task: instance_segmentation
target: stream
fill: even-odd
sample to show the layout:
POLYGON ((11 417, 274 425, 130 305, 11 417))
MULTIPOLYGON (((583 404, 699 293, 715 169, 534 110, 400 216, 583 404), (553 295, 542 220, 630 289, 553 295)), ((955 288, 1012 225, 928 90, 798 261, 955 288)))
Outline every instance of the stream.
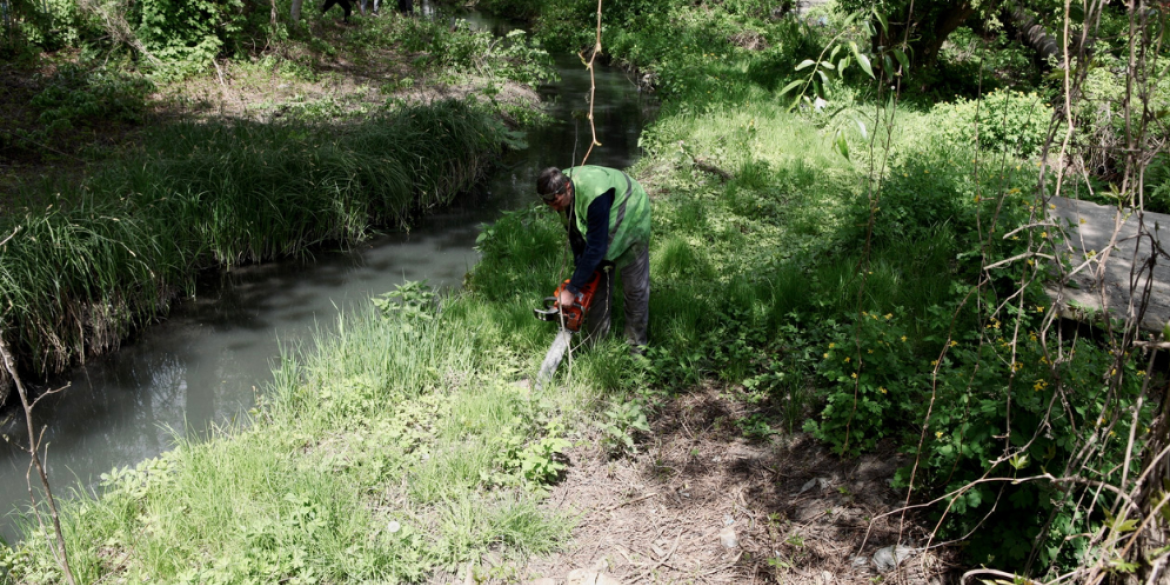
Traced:
MULTIPOLYGON (((479 257, 473 248, 482 224, 494 221, 501 211, 536 204, 535 178, 546 166, 570 166, 584 154, 590 139, 588 122, 573 111, 588 111, 589 75, 575 54, 555 58, 560 81, 537 88, 553 121, 527 132, 527 150, 509 153, 488 179, 450 207, 416 221, 409 232, 381 236, 350 250, 315 250, 308 259, 282 261, 205 275, 198 282, 195 298, 176 303, 168 317, 138 333, 118 351, 88 363, 37 389, 69 387, 41 402, 35 413, 38 427, 46 425, 47 463, 55 494, 68 497, 74 488, 94 493, 100 475, 114 467, 133 466, 174 446, 177 438, 202 436, 212 427, 246 423, 246 414, 273 378, 281 347, 310 347, 317 333, 331 331, 340 311, 354 308, 406 281, 427 280, 433 288, 456 288, 479 257)), ((597 66, 595 120, 601 145, 590 156, 589 163, 625 169, 636 160, 642 126, 652 120, 658 105, 617 68, 597 66)), ((18 512, 29 505, 23 416, 13 408, 13 419, 0 426, 0 536, 10 543, 19 539, 18 512)), ((474 27, 501 35, 516 26, 475 13, 460 15, 474 27)), ((548 291, 532 291, 534 302, 556 285, 550 281, 548 291)))

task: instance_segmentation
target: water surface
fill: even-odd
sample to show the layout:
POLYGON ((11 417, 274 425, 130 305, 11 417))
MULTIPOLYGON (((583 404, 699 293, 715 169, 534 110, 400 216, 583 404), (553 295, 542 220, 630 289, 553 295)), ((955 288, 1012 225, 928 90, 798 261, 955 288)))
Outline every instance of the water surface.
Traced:
MULTIPOLYGON (((527 132, 528 149, 510 154, 482 185, 447 209, 418 221, 409 232, 379 237, 352 250, 315 250, 310 258, 277 262, 206 275, 198 282, 196 298, 178 303, 166 320, 143 330, 120 350, 76 369, 45 387, 70 387, 38 405, 37 424, 46 426, 49 471, 57 494, 67 493, 70 485, 93 491, 100 475, 113 467, 132 466, 173 446, 176 437, 203 433, 212 425, 242 424, 257 395, 272 381, 272 369, 279 358, 281 345, 311 345, 314 333, 333 326, 339 311, 358 306, 408 280, 427 280, 436 287, 457 287, 478 258, 473 246, 482 224, 493 221, 501 211, 536 204, 534 186, 537 173, 546 166, 570 166, 584 154, 590 137, 586 118, 589 75, 574 54, 556 58, 560 81, 538 88, 553 121, 527 132)), ((653 117, 656 108, 620 70, 598 66, 595 117, 601 147, 595 147, 588 163, 624 168, 634 163, 641 127, 653 117)), ((23 418, 17 417, 0 427, 8 441, 0 442, 0 513, 28 506, 23 418)), ((464 16, 472 25, 503 34, 515 26, 473 14, 464 16)), ((12 542, 18 537, 14 513, 0 516, 0 536, 12 542)), ((534 301, 548 292, 533 291, 534 301)))

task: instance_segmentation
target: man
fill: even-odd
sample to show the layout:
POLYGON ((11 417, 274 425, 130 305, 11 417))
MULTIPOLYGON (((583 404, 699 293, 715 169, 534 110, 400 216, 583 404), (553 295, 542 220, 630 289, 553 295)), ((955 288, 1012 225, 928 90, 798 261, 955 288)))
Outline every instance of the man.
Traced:
MULTIPOLYGON (((326 1, 321 10, 322 16, 331 8, 336 5, 340 5, 342 7, 344 14, 344 22, 348 23, 352 12, 352 0, 326 0, 326 1)), ((364 1, 361 6, 363 16, 364 14, 364 1)))
POLYGON ((623 172, 605 167, 588 165, 561 170, 552 166, 543 170, 537 180, 537 190, 544 202, 556 211, 566 215, 570 244, 575 257, 575 269, 569 283, 558 300, 559 304, 568 305, 597 269, 602 271, 602 279, 587 318, 587 329, 591 339, 596 340, 607 335, 610 325, 610 301, 612 294, 614 269, 620 271, 622 278, 625 316, 624 333, 634 353, 642 353, 648 341, 647 333, 650 285, 649 275, 650 205, 648 196, 640 185, 623 172))
POLYGON ((380 5, 380 0, 360 0, 359 7, 360 11, 364 16, 366 13, 367 5, 372 2, 372 10, 371 14, 376 15, 379 13, 380 5))

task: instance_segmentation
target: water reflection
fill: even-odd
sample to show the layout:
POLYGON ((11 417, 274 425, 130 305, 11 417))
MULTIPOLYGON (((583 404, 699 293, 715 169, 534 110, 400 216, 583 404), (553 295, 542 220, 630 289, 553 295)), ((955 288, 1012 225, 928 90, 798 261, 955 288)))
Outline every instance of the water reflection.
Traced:
MULTIPOLYGON (((94 361, 55 383, 71 387, 38 406, 38 424, 47 424, 48 466, 58 493, 66 493, 69 483, 92 490, 99 475, 115 466, 131 466, 172 446, 176 436, 203 433, 211 425, 242 424, 246 411, 254 405, 256 392, 272 380, 271 370, 279 358, 279 345, 310 345, 315 331, 331 327, 339 310, 357 306, 407 280, 428 280, 437 287, 457 287, 477 258, 473 248, 481 224, 494 220, 500 210, 535 204, 534 179, 545 165, 570 166, 584 154, 590 139, 587 122, 581 114, 588 109, 589 76, 575 55, 556 58, 561 81, 538 88, 554 121, 527 134, 528 150, 511 153, 483 186, 450 209, 420 221, 409 233, 384 236, 351 251, 316 251, 311 258, 248 267, 205 277, 197 286, 197 298, 179 304, 167 319, 146 329, 116 353, 94 361)), ((588 162, 615 167, 628 167, 637 157, 637 140, 644 123, 652 118, 656 109, 619 70, 599 66, 595 118, 601 143, 588 162)), ((19 417, 0 428, 9 441, 0 443, 0 512, 27 505, 23 423, 19 417)), ((471 15, 472 24, 503 34, 514 25, 471 15)), ((17 536, 11 513, 0 519, 0 536, 11 541, 17 536)))

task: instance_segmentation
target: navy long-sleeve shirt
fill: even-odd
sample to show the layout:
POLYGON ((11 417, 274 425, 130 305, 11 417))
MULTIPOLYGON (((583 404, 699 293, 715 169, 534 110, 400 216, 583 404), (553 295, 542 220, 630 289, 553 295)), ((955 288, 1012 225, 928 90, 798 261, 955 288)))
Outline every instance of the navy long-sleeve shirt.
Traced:
POLYGON ((615 190, 611 189, 591 202, 587 212, 587 232, 583 238, 577 228, 574 216, 576 206, 570 207, 569 224, 569 236, 575 259, 575 268, 567 289, 574 294, 578 293, 601 263, 608 251, 609 237, 609 214, 614 202, 615 190))

